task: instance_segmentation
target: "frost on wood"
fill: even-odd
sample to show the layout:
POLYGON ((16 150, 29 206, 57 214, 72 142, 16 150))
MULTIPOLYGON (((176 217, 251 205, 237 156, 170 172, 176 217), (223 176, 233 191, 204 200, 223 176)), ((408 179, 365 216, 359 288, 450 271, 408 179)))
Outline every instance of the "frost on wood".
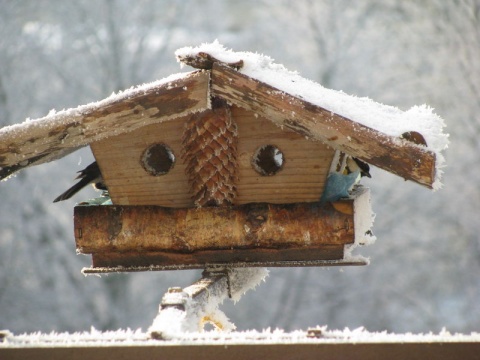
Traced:
POLYGON ((167 339, 181 335, 186 332, 202 332, 206 323, 213 325, 217 330, 230 331, 234 330, 235 326, 219 308, 226 298, 230 298, 235 301, 239 300, 242 294, 256 287, 269 274, 265 268, 227 268, 219 270, 206 270, 202 279, 185 289, 177 288, 171 288, 164 296, 157 316, 148 331, 153 338, 167 339))
MULTIPOLYGON (((377 103, 367 98, 360 98, 329 89, 303 78, 266 56, 245 52, 232 52, 216 42, 195 48, 184 48, 176 51, 177 58, 187 64, 210 70, 172 76, 155 83, 145 85, 116 94, 102 101, 59 112, 53 111, 44 118, 0 129, 0 178, 4 178, 25 167, 57 159, 83 146, 110 136, 128 132, 151 123, 156 123, 205 110, 210 108, 210 96, 217 96, 264 116, 282 128, 288 128, 313 140, 318 140, 395 174, 435 189, 441 188, 441 178, 444 161, 443 150, 448 146, 448 135, 443 133, 444 121, 426 105, 416 106, 407 111, 377 103), (261 92, 255 95, 239 75, 254 83, 264 84, 258 88, 261 92), (418 141, 404 134, 420 134, 422 141, 418 141), (270 97, 276 101, 273 105, 266 102, 270 97), (231 91, 229 98, 220 90, 231 91)), ((227 192, 229 197, 234 191, 232 186, 227 192)))
POLYGON ((64 156, 75 150, 92 142, 112 136, 128 132, 148 124, 157 123, 200 111, 208 108, 209 104, 207 99, 209 74, 204 72, 192 72, 172 75, 161 80, 129 89, 110 96, 103 100, 74 108, 60 111, 52 111, 45 117, 34 120, 29 119, 23 123, 10 126, 0 129, 0 179, 4 179, 15 172, 26 167, 51 161, 64 156))
POLYGON ((354 190, 355 197, 353 209, 354 209, 354 227, 355 239, 353 244, 347 245, 345 247, 344 261, 359 261, 364 260, 368 265, 368 259, 365 259, 362 255, 353 255, 353 250, 359 246, 367 245, 371 245, 375 242, 376 238, 371 231, 375 217, 371 207, 371 203, 370 192, 364 189, 358 190, 358 187, 356 193, 354 190))
POLYGON ((320 107, 367 127, 378 131, 386 135, 396 137, 400 145, 405 141, 424 150, 424 145, 408 141, 402 134, 415 132, 422 135, 427 145, 426 149, 433 151, 435 155, 435 178, 431 186, 434 190, 441 187, 442 168, 445 160, 442 152, 448 147, 448 135, 443 132, 444 122, 428 105, 414 106, 406 111, 378 103, 370 99, 353 96, 337 91, 325 88, 319 84, 301 77, 295 72, 288 71, 283 65, 274 63, 273 59, 267 56, 248 52, 235 52, 227 49, 216 41, 209 44, 204 44, 198 47, 187 47, 177 50, 176 54, 179 61, 188 58, 192 58, 201 53, 206 53, 219 62, 226 64, 231 64, 243 60, 242 67, 237 71, 252 78, 273 86, 279 94, 284 93, 320 107))
POLYGON ((411 343, 424 344, 429 347, 435 344, 464 343, 480 343, 480 333, 474 332, 469 334, 453 333, 444 328, 438 333, 427 333, 421 334, 405 333, 395 334, 384 331, 380 332, 371 332, 362 327, 354 329, 346 328, 342 330, 329 329, 325 326, 318 326, 307 330, 297 330, 289 332, 279 329, 249 330, 245 331, 225 332, 212 331, 204 332, 186 332, 178 336, 158 341, 140 329, 121 329, 114 331, 101 331, 92 327, 89 331, 70 333, 57 333, 59 332, 14 334, 3 330, 4 336, 0 342, 0 349, 25 348, 80 347, 103 347, 110 346, 111 351, 114 347, 137 346, 206 345, 215 345, 219 346, 234 345, 277 344, 282 346, 300 344, 381 344, 398 344, 402 346, 411 343))
POLYGON ((252 78, 219 64, 214 64, 212 72, 212 90, 218 96, 224 97, 233 103, 263 116, 282 129, 288 129, 312 141, 317 140, 336 149, 409 180, 411 180, 428 187, 433 187, 436 174, 436 154, 425 147, 401 138, 389 135, 342 116, 334 113, 327 109, 281 91, 270 85, 252 78))

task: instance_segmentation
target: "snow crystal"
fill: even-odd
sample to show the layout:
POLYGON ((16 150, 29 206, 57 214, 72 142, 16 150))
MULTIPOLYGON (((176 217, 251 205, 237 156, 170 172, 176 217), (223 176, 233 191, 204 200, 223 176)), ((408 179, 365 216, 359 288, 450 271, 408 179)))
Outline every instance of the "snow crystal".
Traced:
POLYGON ((246 268, 240 269, 236 268, 229 272, 231 293, 231 297, 234 302, 239 301, 242 295, 249 290, 254 289, 268 276, 268 270, 265 268, 246 268))
POLYGON ((445 124, 442 118, 433 112, 432 108, 426 105, 414 106, 405 112, 395 107, 382 104, 365 97, 352 96, 340 91, 328 89, 319 84, 307 79, 303 78, 296 72, 289 71, 282 64, 276 64, 272 58, 257 53, 245 52, 236 52, 227 49, 217 41, 196 47, 184 47, 175 52, 177 58, 195 55, 202 51, 209 54, 222 62, 231 63, 243 60, 244 64, 239 71, 246 75, 266 83, 282 91, 326 109, 381 132, 387 135, 399 137, 405 132, 414 131, 419 132, 425 138, 428 148, 436 154, 437 168, 435 181, 433 185, 434 190, 439 189, 441 185, 440 181, 445 160, 442 151, 448 147, 448 134, 442 133, 445 124))
POLYGON ((362 327, 351 330, 347 328, 343 330, 330 330, 325 326, 319 326, 309 331, 296 330, 290 333, 280 329, 250 330, 238 332, 219 332, 215 331, 183 333, 174 338, 158 340, 152 339, 149 333, 142 332, 141 329, 133 330, 129 329, 123 330, 101 332, 93 328, 89 332, 69 333, 57 333, 53 332, 48 334, 39 333, 23 334, 17 335, 8 333, 0 343, 0 348, 22 348, 92 346, 96 347, 105 346, 111 347, 120 346, 153 346, 190 345, 213 345, 222 346, 227 345, 284 344, 362 344, 385 343, 451 343, 458 342, 467 343, 480 342, 480 333, 462 334, 453 334, 444 329, 440 333, 414 334, 410 333, 400 334, 394 334, 385 332, 370 332, 362 327), (319 336, 311 336, 312 333, 319 336))

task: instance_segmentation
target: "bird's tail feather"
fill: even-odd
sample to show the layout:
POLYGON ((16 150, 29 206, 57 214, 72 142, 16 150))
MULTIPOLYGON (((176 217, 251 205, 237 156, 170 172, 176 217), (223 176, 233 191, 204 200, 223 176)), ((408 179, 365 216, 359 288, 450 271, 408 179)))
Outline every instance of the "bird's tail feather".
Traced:
POLYGON ((70 198, 74 195, 79 191, 90 183, 90 179, 86 178, 82 178, 80 181, 67 190, 56 198, 54 199, 53 203, 60 201, 66 200, 70 198))

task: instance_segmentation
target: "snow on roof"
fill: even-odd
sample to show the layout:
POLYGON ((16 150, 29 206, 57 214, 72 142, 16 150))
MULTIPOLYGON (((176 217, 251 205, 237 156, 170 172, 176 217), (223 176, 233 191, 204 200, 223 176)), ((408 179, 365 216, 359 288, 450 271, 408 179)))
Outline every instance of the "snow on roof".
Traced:
POLYGON ((51 122, 60 123, 71 120, 73 118, 100 108, 107 105, 127 99, 137 94, 144 93, 151 89, 163 84, 166 84, 181 78, 189 74, 184 72, 171 75, 156 81, 132 87, 117 93, 113 92, 110 96, 102 100, 93 102, 73 108, 65 109, 58 111, 53 109, 45 116, 40 118, 34 119, 27 118, 24 122, 10 125, 0 128, 0 137, 7 136, 14 136, 20 133, 28 133, 31 126, 35 126, 37 125, 47 127, 51 122))
POLYGON ((352 96, 340 91, 328 89, 317 83, 302 77, 296 72, 289 71, 283 65, 275 63, 273 59, 267 56, 256 53, 246 52, 236 52, 227 49, 217 41, 196 47, 184 47, 175 52, 177 58, 193 56, 201 52, 207 53, 220 61, 227 63, 234 63, 243 59, 243 66, 238 70, 242 73, 277 88, 282 91, 321 107, 390 136, 398 137, 407 132, 415 131, 423 135, 429 149, 436 154, 437 163, 436 180, 432 188, 437 189, 441 187, 440 179, 445 160, 442 151, 448 147, 448 135, 443 132, 445 124, 442 118, 433 112, 432 108, 426 105, 414 106, 407 111, 403 111, 395 107, 382 104, 365 97, 352 96))
MULTIPOLYGON (((124 103, 133 108, 135 101, 143 96, 147 97, 153 93, 158 93, 159 89, 168 90, 182 85, 182 81, 187 81, 193 72, 185 72, 171 75, 165 78, 115 93, 102 100, 60 111, 52 110, 46 116, 32 120, 28 118, 24 122, 0 128, 0 179, 6 178, 18 170, 33 165, 52 161, 67 155, 73 151, 94 141, 125 131, 117 126, 104 127, 98 128, 97 121, 87 120, 90 115, 95 114, 100 119, 114 120, 121 110, 130 111, 115 105, 124 103), (107 112, 102 114, 101 112, 109 107, 116 110, 111 114, 107 112)), ((145 108, 137 117, 150 117, 162 111, 152 104, 149 108, 145 108)), ((164 115, 171 119, 184 114, 186 110, 191 110, 184 107, 176 112, 168 112, 168 106, 164 115)), ((135 121, 135 111, 130 108, 132 117, 131 121, 135 121)), ((125 120, 127 130, 131 130, 130 124, 125 120)), ((193 110, 199 111, 201 105, 193 110)), ((184 85, 183 90, 187 93, 184 85)))
MULTIPOLYGON (((233 63, 243 60, 243 66, 238 70, 243 74, 268 84, 284 92, 380 132, 388 136, 398 137, 407 132, 419 132, 424 138, 429 149, 435 153, 435 178, 432 186, 434 190, 441 187, 441 178, 444 159, 442 152, 448 145, 448 135, 443 132, 444 121, 427 105, 415 106, 406 111, 372 101, 371 99, 352 96, 340 91, 328 89, 319 84, 301 77, 298 73, 287 70, 283 65, 274 63, 273 59, 267 56, 249 52, 234 52, 215 42, 197 47, 186 47, 176 51, 177 58, 197 55, 200 52, 204 52, 225 63, 233 63)), ((52 110, 47 116, 34 120, 27 119, 24 123, 8 126, 0 129, 0 138, 3 144, 13 145, 2 149, 9 152, 9 157, 4 163, 4 177, 24 167, 54 160, 65 155, 90 142, 117 133, 116 128, 108 132, 97 134, 93 137, 83 138, 82 133, 95 123, 86 123, 81 126, 77 126, 87 114, 118 102, 126 101, 138 94, 144 94, 160 85, 166 85, 188 75, 188 73, 179 73, 154 82, 125 90, 100 101, 61 111, 52 110), (30 143, 29 135, 36 136, 34 143, 30 143), (24 147, 12 151, 16 145, 24 147), (42 135, 52 134, 53 138, 42 135), (54 142, 61 141, 61 145, 54 142), (59 140, 59 136, 64 136, 59 140)), ((424 145, 413 145, 424 149, 424 145)))
POLYGON ((287 344, 363 344, 386 343, 427 343, 480 342, 480 333, 462 334, 453 334, 444 329, 440 333, 414 334, 410 333, 400 334, 394 334, 385 332, 369 332, 362 327, 351 330, 347 328, 343 330, 329 330, 325 325, 309 331, 300 331, 286 332, 280 329, 267 329, 262 331, 252 330, 237 332, 221 332, 215 331, 183 333, 177 338, 159 341, 152 338, 140 329, 134 330, 129 329, 103 332, 92 327, 89 332, 65 333, 36 333, 15 335, 8 332, 0 343, 0 349, 7 348, 68 347, 80 346, 84 347, 145 346, 198 345, 214 345, 223 346, 228 345, 287 344), (316 333, 316 337, 309 335, 316 333))

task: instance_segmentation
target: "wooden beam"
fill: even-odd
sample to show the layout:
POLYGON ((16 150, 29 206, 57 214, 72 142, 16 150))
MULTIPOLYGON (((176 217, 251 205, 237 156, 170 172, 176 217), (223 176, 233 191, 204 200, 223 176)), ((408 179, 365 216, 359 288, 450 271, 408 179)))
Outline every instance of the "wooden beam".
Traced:
POLYGON ((74 224, 77 249, 80 253, 93 254, 94 267, 138 266, 143 267, 158 265, 182 265, 241 262, 263 262, 337 260, 343 259, 343 246, 354 242, 353 205, 354 199, 341 200, 345 205, 341 207, 336 207, 329 204, 322 206, 318 203, 303 203, 282 205, 270 204, 249 204, 231 207, 189 208, 176 209, 152 206, 76 206, 74 212, 74 224))
POLYGON ((92 253, 92 269, 107 269, 115 273, 117 268, 123 268, 122 272, 131 269, 140 269, 144 271, 154 266, 162 266, 161 270, 184 269, 202 269, 211 264, 230 266, 234 264, 241 264, 237 267, 248 266, 252 267, 279 266, 286 262, 288 266, 305 266, 322 262, 322 265, 331 265, 327 262, 343 260, 344 254, 344 245, 326 245, 318 247, 310 247, 282 249, 275 248, 271 249, 254 248, 248 249, 226 249, 199 251, 192 253, 184 253, 163 251, 153 252, 143 252, 131 251, 122 253, 118 252, 92 253))
POLYGON ((267 84, 244 75, 233 69, 220 63, 214 63, 212 71, 212 95, 225 98, 229 102, 247 109, 267 118, 279 126, 288 128, 309 138, 318 140, 371 164, 409 180, 431 188, 435 179, 435 154, 428 149, 403 139, 387 135, 318 106, 288 94, 267 84))
MULTIPOLYGON (((196 338, 186 336, 175 341, 152 341, 148 336, 138 339, 138 335, 133 336, 127 333, 128 339, 109 340, 110 333, 106 336, 107 340, 99 335, 89 335, 88 340, 77 339, 83 334, 60 334, 56 337, 49 334, 48 340, 42 340, 42 334, 33 333, 31 343, 20 340, 17 346, 16 337, 28 339, 28 334, 13 335, 5 346, 0 346, 0 358, 12 360, 34 359, 41 360, 72 360, 151 359, 200 360, 227 359, 231 360, 264 359, 289 360, 294 359, 312 360, 323 359, 353 359, 362 360, 381 359, 398 360, 411 359, 416 360, 423 359, 452 360, 456 359, 469 360, 477 359, 480 352, 480 344, 473 335, 465 335, 466 340, 450 340, 447 336, 444 341, 408 340, 412 335, 398 335, 397 339, 388 341, 377 341, 330 337, 315 339, 299 335, 299 330, 293 335, 277 332, 281 334, 270 337, 260 332, 249 334, 249 338, 242 334, 237 337, 234 331, 230 336, 220 333, 217 339, 196 334, 196 338)), ((273 303, 282 299, 272 299, 273 303)))
MULTIPOLYGON (((363 266, 368 265, 368 260, 363 258, 341 259, 336 259, 330 260, 326 259, 306 260, 274 260, 268 261, 264 258, 259 261, 253 261, 247 256, 243 260, 235 261, 235 258, 230 258, 222 262, 218 261, 214 262, 188 262, 188 255, 181 259, 177 259, 173 262, 152 264, 151 262, 145 262, 145 264, 138 264, 138 254, 133 253, 119 254, 117 253, 113 254, 92 254, 92 266, 83 268, 81 272, 86 275, 93 274, 156 271, 188 270, 209 268, 216 269, 252 267, 334 267, 357 266, 363 266)), ((326 249, 315 250, 319 254, 318 258, 325 257, 326 249)), ((154 260, 160 262, 160 257, 154 260)), ((288 258, 292 257, 290 252, 288 258)), ((343 247, 341 250, 343 255, 343 247)), ((163 259, 167 258, 163 255, 163 259)), ((154 256, 156 254, 149 254, 154 256)), ((166 253, 160 254, 165 255, 166 253)))
POLYGON ((21 169, 30 166, 54 160, 94 141, 106 138, 110 136, 128 132, 148 124, 158 123, 208 108, 209 72, 197 71, 175 80, 126 92, 117 96, 111 100, 107 99, 91 105, 82 106, 19 125, 17 129, 11 127, 0 130, 0 180, 21 169))

